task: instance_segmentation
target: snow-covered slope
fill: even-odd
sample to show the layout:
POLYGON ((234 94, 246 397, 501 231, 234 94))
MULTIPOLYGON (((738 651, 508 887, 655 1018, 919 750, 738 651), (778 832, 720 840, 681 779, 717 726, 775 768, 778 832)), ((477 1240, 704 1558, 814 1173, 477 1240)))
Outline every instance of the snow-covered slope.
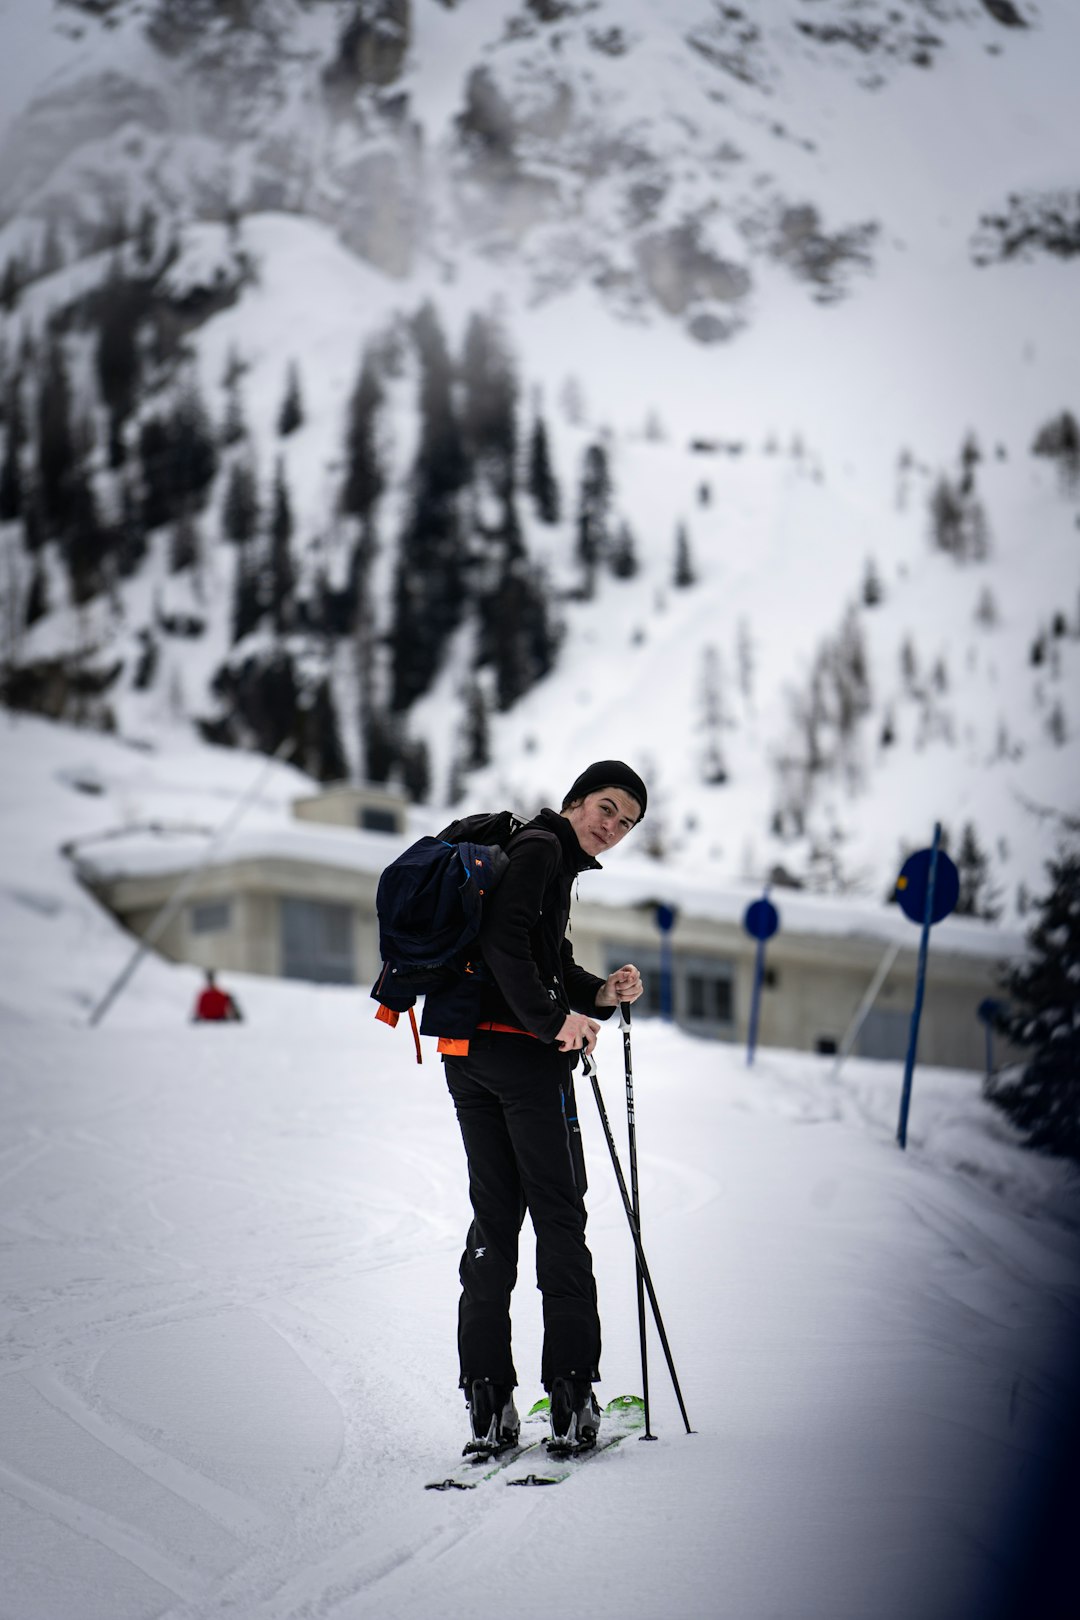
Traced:
MULTIPOLYGON (((632 529, 640 571, 629 581, 603 576, 594 601, 559 603, 565 633, 556 670, 492 723, 492 766, 467 781, 468 805, 553 800, 583 757, 625 752, 649 771, 654 845, 669 856, 761 882, 779 865, 805 882, 885 896, 905 850, 928 842, 935 820, 975 829, 1006 917, 1015 921, 1078 801, 1076 498, 1051 461, 1030 454, 1038 430, 1076 402, 1074 178, 1068 170, 1080 17, 1072 6, 776 0, 751 11, 702 1, 352 6, 272 0, 227 8, 71 4, 51 9, 9 0, 1 12, 6 136, 0 164, 0 257, 40 266, 51 220, 67 263, 30 279, 3 324, 9 354, 109 270, 111 254, 94 243, 111 211, 153 208, 178 245, 165 281, 176 306, 219 292, 186 336, 192 375, 220 418, 223 376, 238 357, 244 410, 264 502, 278 456, 291 494, 300 590, 322 573, 342 585, 355 535, 340 515, 344 418, 363 349, 431 298, 459 355, 470 315, 498 311, 517 361, 522 438, 536 401, 548 423, 564 518, 551 530, 520 502, 526 548, 560 590, 574 585, 576 496, 586 447, 604 444, 614 479, 613 525, 632 529), (851 610, 866 658, 865 711, 842 743, 823 726, 824 770, 807 781, 805 716, 816 662, 851 610), (971 467, 986 557, 961 563, 930 545, 929 500, 942 475, 957 485, 969 435, 982 455, 971 467), (290 361, 301 369, 306 420, 285 440, 275 425, 290 361), (698 583, 672 588, 675 533, 686 525, 698 583), (882 600, 865 604, 868 570, 882 600)), ((221 710, 209 683, 224 659, 268 651, 265 630, 230 649, 236 549, 219 541, 227 457, 200 521, 201 563, 173 574, 164 530, 135 578, 76 610, 58 557, 48 555, 50 613, 21 629, 33 569, 16 524, 3 526, 7 648, 18 663, 75 651, 99 669, 124 659, 107 703, 122 734, 146 741, 221 710), (206 623, 195 641, 159 632, 170 613, 206 623), (157 644, 157 675, 144 690, 136 680, 148 634, 157 644)), ((375 637, 390 630, 393 575, 416 437, 416 368, 406 355, 388 386, 380 432, 389 470, 372 581, 375 637)), ((474 641, 470 626, 447 651, 441 678, 397 725, 429 746, 433 799, 448 798, 474 641)), ((360 771, 359 714, 371 696, 350 645, 294 632, 287 643, 302 672, 330 672, 350 769, 360 771)), ((90 341, 74 331, 72 365, 86 390, 90 341)))
MULTIPOLYGON (((1064 1615, 1047 1591, 1068 1569, 1056 1468, 1067 1456, 1080 1282, 1076 1174, 1022 1150, 969 1074, 917 1070, 907 1153, 893 1142, 900 1066, 853 1061, 833 1080, 826 1059, 762 1052, 749 1072, 740 1053, 639 1020, 633 1034, 643 1232, 694 1435, 684 1435, 657 1341, 649 1341, 655 1445, 625 1444, 556 1490, 425 1494, 452 1466, 466 1434, 454 1353, 456 1262, 468 1211, 461 1148, 440 1073, 413 1065, 352 990, 234 979, 246 1022, 214 1029, 186 1023, 198 974, 148 959, 95 1030, 87 1012, 125 961, 131 944, 84 896, 57 851, 96 829, 102 789, 127 792, 132 818, 220 822, 251 785, 254 761, 196 744, 167 757, 41 721, 0 718, 0 1205, 5 1285, 0 1310, 0 1612, 22 1620, 288 1620, 318 1614, 348 1620, 583 1615, 609 1620, 831 1620, 838 1615, 965 1620, 1064 1615)), ((631 1244, 591 1098, 582 1097, 591 1226, 604 1323, 603 1397, 641 1390, 631 1244)), ((539 1318, 527 1232, 514 1319, 523 1404, 538 1396, 539 1318)), ((302 781, 274 765, 250 814, 270 827, 302 781)), ((609 1033, 598 1049, 601 1082, 621 1145, 622 1059, 609 1033)))

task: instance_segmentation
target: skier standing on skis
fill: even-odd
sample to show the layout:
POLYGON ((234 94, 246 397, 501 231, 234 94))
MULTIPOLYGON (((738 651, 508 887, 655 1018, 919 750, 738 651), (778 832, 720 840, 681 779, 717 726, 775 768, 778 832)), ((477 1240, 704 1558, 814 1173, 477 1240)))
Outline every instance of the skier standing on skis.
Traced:
POLYGON ((455 1105, 468 1161, 473 1219, 462 1258, 458 1338, 461 1381, 473 1429, 467 1452, 492 1453, 516 1443, 520 1424, 512 1394, 517 1381, 511 1350, 510 1296, 516 1280, 519 1234, 527 1207, 535 1230, 537 1279, 543 1298, 542 1383, 550 1395, 552 1437, 562 1445, 583 1449, 596 1442, 601 1413, 591 1386, 599 1376, 600 1328, 592 1261, 585 1239, 585 1170, 571 1073, 579 1051, 592 1052, 600 1024, 622 1002, 634 1002, 643 993, 640 973, 631 963, 600 979, 577 965, 566 933, 573 881, 581 871, 600 867, 597 855, 619 843, 644 816, 648 793, 639 775, 621 761, 606 760, 590 765, 571 785, 560 812, 544 808, 508 844, 509 868, 486 901, 479 947, 492 982, 484 984, 480 1020, 464 1055, 444 1057, 446 1078, 455 1105))

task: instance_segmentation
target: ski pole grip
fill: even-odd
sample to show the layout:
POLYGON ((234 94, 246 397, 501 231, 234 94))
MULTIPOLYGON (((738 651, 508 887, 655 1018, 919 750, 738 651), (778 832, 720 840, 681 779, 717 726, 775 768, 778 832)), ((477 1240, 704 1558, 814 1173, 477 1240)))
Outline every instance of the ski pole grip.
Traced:
POLYGON ((619 1004, 621 1022, 624 1027, 629 1028, 631 1020, 631 1003, 627 1001, 622 1001, 619 1004))

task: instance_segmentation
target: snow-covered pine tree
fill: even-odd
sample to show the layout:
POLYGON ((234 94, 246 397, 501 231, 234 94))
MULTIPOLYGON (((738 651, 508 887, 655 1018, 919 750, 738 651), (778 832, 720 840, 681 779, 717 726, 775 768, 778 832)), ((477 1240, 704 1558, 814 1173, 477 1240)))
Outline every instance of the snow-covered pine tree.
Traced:
POLYGON ((295 360, 290 360, 287 367, 285 392, 278 417, 277 428, 279 436, 285 437, 296 431, 304 423, 304 412, 298 365, 295 360))
POLYGON ((692 558, 689 535, 685 523, 681 522, 677 526, 675 538, 675 549, 672 580, 676 587, 687 588, 697 583, 697 575, 692 558))
POLYGON ((249 456, 242 456, 233 462, 228 475, 222 509, 222 529, 227 538, 242 547, 255 536, 259 525, 259 504, 254 466, 249 456))
POLYGON ((49 339, 40 371, 36 403, 36 481, 45 533, 50 538, 63 533, 70 519, 73 494, 72 484, 77 458, 72 422, 72 390, 66 357, 58 335, 52 333, 49 339))
POLYGON ((21 399, 21 391, 17 379, 12 379, 5 391, 4 407, 5 437, 3 460, 0 464, 0 522, 14 521, 22 514, 24 494, 21 451, 26 438, 21 399))
POLYGON ((463 713, 461 725, 461 745, 460 765, 463 772, 482 768, 490 762, 490 731, 488 702, 484 689, 477 680, 473 679, 467 683, 463 693, 463 713))
POLYGON ((960 888, 956 909, 957 914, 993 920, 1000 916, 999 892, 991 882, 989 857, 979 842, 974 823, 968 820, 962 828, 960 844, 956 857, 960 888))
POLYGON ((623 520, 619 526, 612 544, 609 565, 613 577, 624 580, 636 577, 639 567, 635 538, 629 523, 623 520))
POLYGON ((540 521, 548 525, 555 525, 560 521, 561 503, 559 487, 552 467, 547 429, 543 418, 538 413, 530 437, 528 471, 528 489, 540 521))
POLYGON ((998 1022, 1002 1033, 1015 1045, 1031 1053, 1025 1062, 987 1079, 986 1094, 1024 1132, 1029 1146, 1080 1162, 1080 850, 1072 848, 1046 864, 1051 886, 1047 895, 1036 901, 1036 918, 1028 933, 1025 959, 1005 973, 1001 982, 1009 1001, 998 1022))
POLYGON ((348 764, 341 738, 336 708, 329 679, 325 676, 317 685, 310 705, 303 718, 304 743, 303 756, 304 767, 321 782, 328 783, 345 780, 348 776, 348 764))
POLYGON ((483 475, 490 488, 506 501, 510 499, 516 483, 517 439, 517 381, 507 336, 496 318, 476 313, 470 319, 465 336, 461 372, 464 387, 461 418, 464 441, 475 475, 483 475))
POLYGON ((278 457, 276 464, 270 527, 270 543, 267 588, 267 597, 275 631, 279 636, 288 630, 295 616, 295 571, 291 549, 293 526, 292 508, 282 458, 278 457))
POLYGON ((612 495, 612 486, 607 453, 602 443, 593 443, 585 451, 579 495, 576 551, 584 574, 583 593, 590 600, 594 592, 596 570, 607 544, 609 514, 612 495))
POLYGON ((420 440, 413 474, 410 510, 401 538, 393 591, 393 621, 388 635, 391 669, 391 709, 400 713, 428 690, 438 668, 447 641, 460 622, 464 609, 464 541, 458 498, 471 473, 454 402, 452 368, 442 328, 435 308, 428 302, 413 321, 413 332, 420 361, 420 440))
POLYGON ((1067 410, 1043 425, 1037 434, 1032 446, 1032 454, 1049 458, 1056 463, 1062 491, 1072 497, 1080 488, 1080 426, 1072 412, 1067 410))

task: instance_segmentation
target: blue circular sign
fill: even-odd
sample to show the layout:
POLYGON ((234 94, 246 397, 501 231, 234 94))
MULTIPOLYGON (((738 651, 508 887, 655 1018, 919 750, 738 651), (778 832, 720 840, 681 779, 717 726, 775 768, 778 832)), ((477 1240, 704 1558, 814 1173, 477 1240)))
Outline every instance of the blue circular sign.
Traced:
POLYGON ((994 997, 987 997, 980 1001, 977 1010, 977 1015, 980 1021, 989 1025, 995 1022, 999 1014, 1005 1011, 1006 1003, 994 997))
MULTIPOLYGON (((923 924, 925 917, 932 849, 924 849, 911 854, 904 863, 896 885, 896 898, 905 916, 914 923, 923 924)), ((944 851, 938 849, 933 901, 930 922, 935 924, 941 921, 955 909, 959 896, 959 877, 956 865, 944 851)))
POLYGON ((655 921, 658 929, 662 934, 670 933, 674 928, 678 913, 676 908, 662 903, 657 903, 655 910, 655 921))
POLYGON ((749 904, 744 916, 744 929, 751 937, 760 940, 767 940, 777 932, 781 920, 776 907, 765 897, 749 904))

